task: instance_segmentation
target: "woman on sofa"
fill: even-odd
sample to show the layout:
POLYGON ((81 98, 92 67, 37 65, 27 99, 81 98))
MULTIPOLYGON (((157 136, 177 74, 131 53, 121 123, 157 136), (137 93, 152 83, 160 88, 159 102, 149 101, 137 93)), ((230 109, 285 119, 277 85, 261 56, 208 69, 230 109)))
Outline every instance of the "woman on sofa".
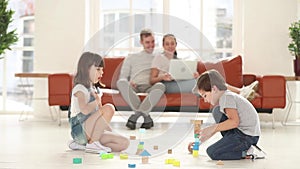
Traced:
MULTIPOLYGON (((170 60, 173 59, 177 59, 177 53, 176 49, 177 45, 176 37, 172 34, 167 34, 163 36, 163 41, 162 39, 164 51, 162 53, 155 56, 152 62, 151 71, 150 82, 152 85, 158 82, 162 82, 165 85, 166 89, 165 93, 188 93, 192 92, 196 94, 198 92, 196 91, 192 91, 192 90, 196 83, 196 78, 198 78, 199 74, 198 72, 194 72, 194 79, 184 80, 175 81, 168 72, 169 70, 170 60)), ((232 91, 241 95, 249 100, 251 100, 257 95, 254 89, 257 88, 258 82, 259 81, 256 81, 251 84, 242 88, 238 88, 227 84, 227 88, 232 91)))
POLYGON ((172 59, 177 59, 177 55, 176 48, 177 44, 175 36, 172 34, 167 34, 163 36, 163 46, 164 50, 162 53, 155 56, 152 62, 150 80, 150 82, 152 85, 158 82, 162 82, 165 85, 166 89, 165 93, 188 93, 192 92, 192 88, 194 87, 196 83, 195 79, 199 76, 198 72, 194 72, 194 79, 182 80, 175 81, 168 72, 171 58, 172 59))

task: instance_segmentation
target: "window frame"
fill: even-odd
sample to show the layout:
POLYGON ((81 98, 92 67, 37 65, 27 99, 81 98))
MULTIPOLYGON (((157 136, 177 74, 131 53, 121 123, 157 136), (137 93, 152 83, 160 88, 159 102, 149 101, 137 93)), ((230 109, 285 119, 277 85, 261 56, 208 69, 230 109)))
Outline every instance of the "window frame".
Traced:
MULTIPOLYGON (((232 57, 240 54, 243 53, 243 28, 242 23, 243 23, 242 19, 243 15, 243 2, 241 1, 233 1, 233 7, 232 30, 232 47, 230 48, 215 48, 215 52, 218 53, 231 53, 232 57)), ((93 17, 87 17, 90 18, 86 20, 86 28, 88 28, 86 32, 86 41, 84 42, 88 42, 88 38, 89 40, 99 29, 101 27, 100 22, 101 11, 100 10, 101 0, 96 1, 88 0, 87 1, 88 5, 86 6, 88 7, 86 13, 87 16, 95 16, 93 17)), ((169 14, 170 10, 170 5, 172 1, 170 0, 163 0, 163 13, 165 14, 169 14)), ((129 46, 129 48, 115 48, 114 50, 126 51, 131 52, 140 50, 140 47, 132 46, 129 46)), ((203 0, 200 0, 201 16, 199 17, 200 21, 200 25, 199 26, 201 32, 203 29, 203 0)), ((132 8, 133 4, 133 0, 128 0, 130 8, 129 9, 129 15, 132 15, 134 12, 132 8)), ((166 32, 168 32, 168 24, 164 24, 162 29, 166 32)), ((131 26, 129 29, 131 31, 134 29, 131 26)), ((128 42, 132 45, 134 43, 130 42, 128 42)), ((201 50, 202 48, 200 45, 199 49, 201 50)), ((163 21, 167 23, 169 21, 163 21)), ((180 51, 183 49, 177 49, 180 51)))

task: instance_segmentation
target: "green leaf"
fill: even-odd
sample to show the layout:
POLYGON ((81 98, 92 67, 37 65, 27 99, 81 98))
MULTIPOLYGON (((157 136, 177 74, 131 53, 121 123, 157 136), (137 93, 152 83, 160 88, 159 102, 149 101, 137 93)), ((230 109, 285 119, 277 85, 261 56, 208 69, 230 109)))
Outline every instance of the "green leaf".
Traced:
POLYGON ((15 12, 10 9, 7 9, 8 1, 9 0, 0 0, 0 55, 4 53, 6 49, 7 50, 11 50, 10 46, 19 40, 16 32, 16 30, 15 30, 8 32, 8 28, 9 24, 13 21, 13 18, 12 17, 14 13, 15 12))

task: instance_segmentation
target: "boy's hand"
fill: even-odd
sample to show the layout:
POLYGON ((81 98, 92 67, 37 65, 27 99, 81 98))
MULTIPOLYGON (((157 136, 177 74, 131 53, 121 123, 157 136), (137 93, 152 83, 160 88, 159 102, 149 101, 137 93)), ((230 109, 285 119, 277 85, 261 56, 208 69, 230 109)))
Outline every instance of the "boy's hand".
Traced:
POLYGON ((199 138, 202 143, 203 142, 204 142, 214 135, 216 132, 216 127, 218 126, 214 125, 212 126, 211 126, 201 129, 199 135, 200 133, 199 138))

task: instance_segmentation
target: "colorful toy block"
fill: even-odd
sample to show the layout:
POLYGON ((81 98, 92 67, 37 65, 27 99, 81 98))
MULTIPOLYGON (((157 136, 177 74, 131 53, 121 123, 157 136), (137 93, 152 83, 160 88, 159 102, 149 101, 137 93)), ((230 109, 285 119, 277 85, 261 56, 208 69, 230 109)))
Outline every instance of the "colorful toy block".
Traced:
POLYGON ((146 132, 145 128, 140 128, 139 131, 139 133, 145 133, 146 132))
POLYGON ((174 164, 172 163, 176 160, 172 158, 168 158, 170 159, 165 159, 165 164, 174 164))
POLYGON ((173 162, 173 166, 180 167, 180 161, 178 160, 174 160, 173 162))
POLYGON ((138 149, 144 149, 144 145, 139 144, 138 147, 138 149))
POLYGON ((158 146, 156 145, 154 146, 153 147, 154 150, 158 150, 158 146))
POLYGON ((136 140, 136 136, 130 136, 130 140, 136 140))
POLYGON ((147 150, 143 150, 140 154, 140 156, 151 156, 151 155, 147 150))
POLYGON ((168 149, 168 154, 172 154, 172 149, 168 149))
POLYGON ((142 164, 147 164, 149 160, 149 157, 147 156, 143 156, 142 159, 142 164))
POLYGON ((101 159, 113 159, 114 158, 114 154, 110 153, 104 153, 100 155, 101 159))
POLYGON ((198 157, 199 155, 198 150, 193 150, 193 157, 198 157))
POLYGON ((136 164, 128 164, 128 168, 136 168, 136 164))
POLYGON ((120 154, 120 159, 128 159, 128 154, 120 154))
POLYGON ((216 164, 217 165, 224 165, 224 162, 222 160, 218 160, 216 164))
POLYGON ((73 158, 73 164, 81 164, 82 162, 82 158, 73 158))

